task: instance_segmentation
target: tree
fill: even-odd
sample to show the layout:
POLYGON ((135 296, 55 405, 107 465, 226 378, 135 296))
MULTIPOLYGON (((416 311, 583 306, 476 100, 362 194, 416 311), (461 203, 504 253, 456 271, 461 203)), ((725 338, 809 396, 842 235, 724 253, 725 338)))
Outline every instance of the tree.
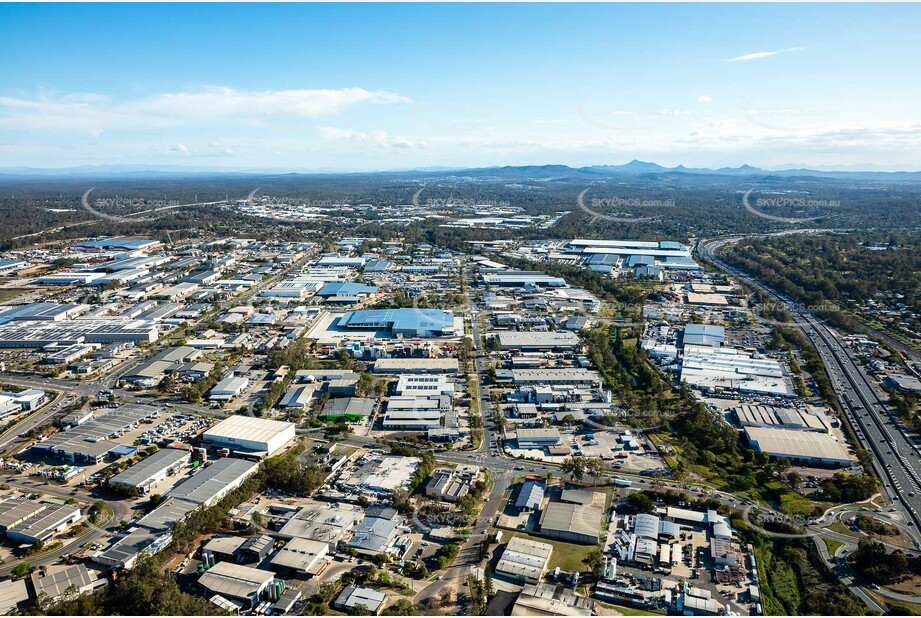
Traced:
POLYGON ((26 562, 22 562, 17 565, 12 569, 11 573, 15 578, 19 578, 23 577, 27 575, 31 572, 31 565, 26 562))
POLYGON ((561 469, 572 479, 578 481, 582 480, 586 471, 586 460, 581 457, 568 457, 562 462, 561 469))
POLYGON ((652 498, 646 492, 633 492, 628 498, 628 503, 632 508, 641 513, 648 513, 653 511, 654 505, 652 498))
POLYGON ((372 614, 370 610, 365 604, 359 603, 354 605, 350 612, 350 615, 359 616, 368 616, 372 614))
POLYGON ((603 555, 599 549, 593 549, 584 557, 582 562, 588 567, 590 573, 597 576, 600 572, 604 562, 603 555))
POLYGON ((593 480, 593 484, 597 484, 598 479, 604 476, 605 471, 604 462, 599 458, 590 458, 585 461, 585 471, 593 480))

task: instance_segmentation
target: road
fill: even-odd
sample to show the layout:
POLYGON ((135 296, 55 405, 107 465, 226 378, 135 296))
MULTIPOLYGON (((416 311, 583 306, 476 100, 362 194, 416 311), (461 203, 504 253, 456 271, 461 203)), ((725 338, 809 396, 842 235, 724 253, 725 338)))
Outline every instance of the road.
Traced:
POLYGON ((852 350, 841 343, 842 339, 839 333, 816 318, 813 314, 791 299, 778 293, 746 274, 728 265, 717 256, 717 251, 725 245, 737 242, 739 237, 699 243, 698 250, 708 260, 730 274, 776 299, 786 307, 796 326, 800 328, 815 346, 822 360, 846 417, 861 446, 872 454, 876 472, 885 483, 887 496, 900 506, 917 526, 921 527, 921 481, 919 451, 908 436, 906 430, 887 403, 888 399, 867 374, 852 350))

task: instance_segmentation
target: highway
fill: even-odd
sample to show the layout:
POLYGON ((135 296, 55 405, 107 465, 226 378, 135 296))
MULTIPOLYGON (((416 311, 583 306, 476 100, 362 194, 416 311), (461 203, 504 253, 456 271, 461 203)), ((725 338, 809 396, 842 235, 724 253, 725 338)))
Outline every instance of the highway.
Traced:
POLYGON ((699 243, 698 249, 710 262, 737 278, 775 298, 787 308, 795 323, 816 346, 846 417, 861 446, 872 453, 876 472, 885 484, 885 492, 906 514, 918 529, 921 525, 921 482, 919 453, 887 403, 888 399, 867 375, 851 349, 841 343, 841 336, 793 300, 776 292, 748 275, 728 265, 717 256, 717 251, 727 244, 738 242, 739 237, 699 243))

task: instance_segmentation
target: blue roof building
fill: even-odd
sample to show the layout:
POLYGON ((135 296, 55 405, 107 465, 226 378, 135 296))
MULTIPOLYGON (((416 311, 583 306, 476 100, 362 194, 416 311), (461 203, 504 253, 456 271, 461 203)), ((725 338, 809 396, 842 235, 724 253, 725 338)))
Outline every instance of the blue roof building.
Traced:
POLYGON ((330 282, 325 285, 317 292, 317 296, 325 298, 343 297, 344 298, 355 298, 361 296, 368 296, 377 293, 378 288, 374 286, 370 286, 358 283, 348 282, 330 282))
POLYGON ((455 333, 453 312, 435 309, 400 308, 381 310, 360 310, 347 313, 340 319, 339 326, 346 328, 388 330, 395 336, 422 337, 453 336, 455 333))

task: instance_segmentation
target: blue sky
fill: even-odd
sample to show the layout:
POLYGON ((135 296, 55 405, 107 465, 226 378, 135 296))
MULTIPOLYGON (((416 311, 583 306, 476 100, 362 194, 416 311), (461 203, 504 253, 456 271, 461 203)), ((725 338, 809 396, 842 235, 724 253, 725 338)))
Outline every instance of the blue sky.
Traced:
POLYGON ((205 166, 232 169, 401 169, 413 167, 536 164, 617 164, 637 158, 673 165, 705 166, 742 165, 891 169, 921 169, 921 81, 915 76, 921 60, 918 5, 745 4, 741 5, 367 4, 38 5, 4 4, 0 6, 0 35, 6 56, 0 76, 0 166, 55 167, 104 164, 205 166))

